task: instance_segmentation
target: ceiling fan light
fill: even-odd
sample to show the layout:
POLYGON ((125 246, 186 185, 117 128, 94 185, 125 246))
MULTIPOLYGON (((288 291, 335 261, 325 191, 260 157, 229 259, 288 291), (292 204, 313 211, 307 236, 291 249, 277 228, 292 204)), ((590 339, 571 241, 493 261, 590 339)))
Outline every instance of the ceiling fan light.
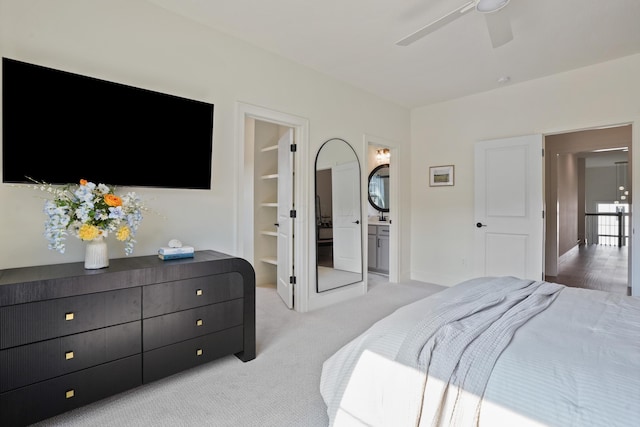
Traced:
POLYGON ((498 11, 504 7, 508 4, 510 0, 478 0, 476 4, 476 11, 483 13, 490 13, 498 11))

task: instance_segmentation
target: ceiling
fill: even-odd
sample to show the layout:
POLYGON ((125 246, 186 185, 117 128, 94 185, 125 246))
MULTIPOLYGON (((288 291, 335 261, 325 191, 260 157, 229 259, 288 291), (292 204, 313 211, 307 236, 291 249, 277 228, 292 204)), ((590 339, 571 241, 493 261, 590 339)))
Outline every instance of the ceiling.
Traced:
POLYGON ((498 13, 509 15, 514 40, 498 48, 492 48, 484 15, 474 10, 408 46, 397 46, 397 41, 464 4, 467 0, 217 0, 146 0, 149 2, 348 83, 408 108, 417 107, 499 88, 498 78, 508 76, 510 85, 626 56, 640 52, 640 0, 513 0, 498 13))
POLYGON ((585 163, 585 167, 606 167, 613 166, 617 163, 629 161, 628 150, 616 150, 600 152, 584 152, 578 153, 578 157, 582 157, 586 159, 585 163))

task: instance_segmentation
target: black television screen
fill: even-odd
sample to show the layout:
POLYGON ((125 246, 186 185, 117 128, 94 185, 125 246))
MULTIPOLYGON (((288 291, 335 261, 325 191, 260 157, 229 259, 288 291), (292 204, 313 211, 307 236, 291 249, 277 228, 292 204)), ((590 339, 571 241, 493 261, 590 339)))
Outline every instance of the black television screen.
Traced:
POLYGON ((76 183, 81 179, 110 185, 191 189, 211 189, 213 119, 213 104, 184 98, 31 64, 3 57, 2 70, 2 156, 3 183, 45 182, 52 184, 76 183))

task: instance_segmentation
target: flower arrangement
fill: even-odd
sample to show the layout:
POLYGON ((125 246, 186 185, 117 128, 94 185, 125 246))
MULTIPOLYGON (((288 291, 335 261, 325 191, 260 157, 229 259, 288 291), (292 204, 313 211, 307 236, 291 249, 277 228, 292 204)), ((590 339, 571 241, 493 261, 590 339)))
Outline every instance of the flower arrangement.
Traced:
POLYGON ((134 192, 130 192, 121 197, 116 195, 113 189, 103 183, 97 184, 81 179, 79 184, 69 184, 58 187, 49 184, 37 182, 32 188, 49 193, 54 197, 45 202, 44 211, 47 216, 45 224, 45 236, 49 243, 48 248, 64 254, 66 237, 69 233, 84 241, 90 241, 100 237, 106 238, 111 233, 115 233, 116 239, 125 243, 125 255, 131 255, 136 242, 134 238, 143 217, 142 212, 144 208, 141 200, 134 192))

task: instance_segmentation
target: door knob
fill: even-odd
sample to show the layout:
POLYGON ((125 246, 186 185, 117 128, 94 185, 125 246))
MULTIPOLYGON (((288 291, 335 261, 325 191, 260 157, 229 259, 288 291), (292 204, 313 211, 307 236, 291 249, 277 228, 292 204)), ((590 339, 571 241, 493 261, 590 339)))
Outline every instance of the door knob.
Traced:
POLYGON ((477 228, 486 227, 487 225, 485 224, 480 223, 482 222, 477 222, 476 225, 477 228))
POLYGON ((352 223, 358 224, 361 222, 358 220, 357 220, 352 223))

